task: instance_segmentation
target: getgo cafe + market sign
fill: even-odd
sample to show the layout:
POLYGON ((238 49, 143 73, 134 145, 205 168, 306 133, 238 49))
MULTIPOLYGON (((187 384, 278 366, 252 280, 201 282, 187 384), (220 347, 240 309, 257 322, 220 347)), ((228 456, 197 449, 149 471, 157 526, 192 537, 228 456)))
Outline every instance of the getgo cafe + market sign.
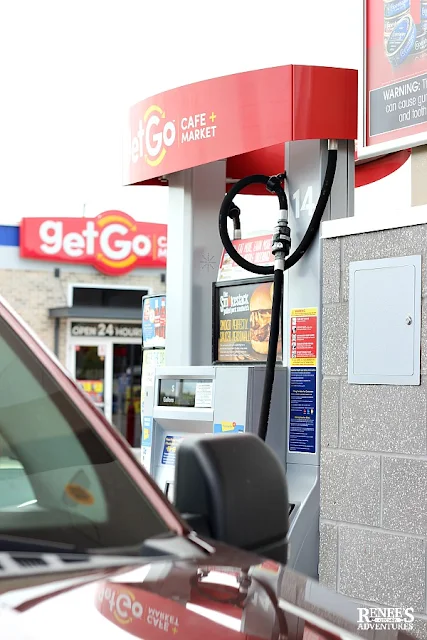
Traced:
POLYGON ((121 211, 111 210, 102 213, 95 218, 23 218, 20 228, 20 254, 22 258, 91 265, 104 274, 113 276, 125 274, 136 268, 165 268, 167 249, 167 225, 160 224, 137 222, 127 214, 121 211))

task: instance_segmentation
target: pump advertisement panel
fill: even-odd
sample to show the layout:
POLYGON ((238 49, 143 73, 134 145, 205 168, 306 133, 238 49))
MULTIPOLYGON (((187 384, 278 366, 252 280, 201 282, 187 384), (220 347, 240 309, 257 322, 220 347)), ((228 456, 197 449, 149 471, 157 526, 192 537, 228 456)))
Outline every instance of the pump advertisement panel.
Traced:
MULTIPOLYGON (((272 277, 262 279, 256 279, 214 284, 213 319, 213 361, 219 363, 238 363, 247 364, 251 362, 259 363, 266 362, 267 357, 271 323, 273 284, 272 277)), ((282 334, 280 331, 277 357, 277 361, 282 361, 282 334)))
POLYGON ((364 150, 359 150, 361 156, 371 156, 390 151, 395 151, 419 144, 425 144, 427 137, 427 0, 365 0, 365 123, 364 150))
POLYGON ((144 296, 142 303, 142 343, 144 349, 151 348, 165 348, 166 344, 166 295, 154 295, 152 296, 144 296))
MULTIPOLYGON (((242 239, 233 241, 234 247, 241 256, 248 261, 259 266, 271 266, 274 262, 272 251, 272 234, 242 239)), ((245 270, 232 260, 225 250, 223 250, 219 266, 217 281, 233 280, 240 279, 248 279, 253 278, 253 274, 245 270)))

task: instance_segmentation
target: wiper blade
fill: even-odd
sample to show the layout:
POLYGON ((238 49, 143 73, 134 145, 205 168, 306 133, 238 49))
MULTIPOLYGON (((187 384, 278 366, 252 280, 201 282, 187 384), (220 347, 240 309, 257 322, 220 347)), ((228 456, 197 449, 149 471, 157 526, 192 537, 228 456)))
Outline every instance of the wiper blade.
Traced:
POLYGON ((0 552, 4 552, 8 553, 15 552, 55 553, 62 554, 73 554, 86 555, 87 551, 70 544, 58 543, 52 541, 12 535, 0 535, 0 552))

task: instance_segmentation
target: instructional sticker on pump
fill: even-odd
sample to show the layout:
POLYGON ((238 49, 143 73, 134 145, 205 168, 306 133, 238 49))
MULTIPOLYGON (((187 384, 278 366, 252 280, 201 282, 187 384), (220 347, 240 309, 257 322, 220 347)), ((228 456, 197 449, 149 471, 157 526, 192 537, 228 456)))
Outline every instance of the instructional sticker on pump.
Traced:
POLYGON ((182 436, 167 435, 165 438, 162 455, 162 464, 169 465, 175 465, 176 454, 177 448, 183 438, 182 436))
POLYGON ((317 354, 317 320, 318 310, 314 307, 309 308, 296 308, 291 310, 290 317, 290 407, 289 442, 288 447, 290 452, 299 453, 316 453, 316 422, 317 354))
POLYGON ((315 453, 316 447, 316 367, 292 367, 290 370, 290 410, 289 433, 289 451, 297 453, 315 453))
POLYGON ((195 408, 212 408, 212 400, 213 386, 211 382, 199 382, 196 384, 195 397, 195 408))
POLYGON ((290 366, 313 367, 317 366, 317 308, 300 308, 291 310, 290 360, 290 366))

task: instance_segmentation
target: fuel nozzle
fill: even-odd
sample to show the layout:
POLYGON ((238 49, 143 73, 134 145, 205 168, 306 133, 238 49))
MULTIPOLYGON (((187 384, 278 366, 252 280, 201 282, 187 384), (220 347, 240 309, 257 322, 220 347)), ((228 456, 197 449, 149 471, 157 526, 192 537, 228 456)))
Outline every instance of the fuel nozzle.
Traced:
POLYGON ((274 268, 284 270, 285 268, 285 258, 289 255, 291 247, 291 232, 288 223, 288 206, 286 194, 282 185, 287 174, 283 173, 270 177, 266 186, 269 191, 278 197, 280 205, 280 212, 278 222, 274 229, 272 241, 272 250, 275 260, 274 268))
POLYGON ((228 216, 233 222, 233 240, 241 239, 241 234, 240 215, 241 211, 239 207, 232 201, 229 208, 228 212, 228 216))
POLYGON ((291 231, 288 225, 287 215, 287 211, 281 211, 282 216, 279 219, 277 225, 274 230, 272 241, 272 250, 275 260, 274 268, 284 270, 285 266, 285 258, 289 255, 291 247, 291 231), (286 213, 286 218, 282 215, 286 213))

